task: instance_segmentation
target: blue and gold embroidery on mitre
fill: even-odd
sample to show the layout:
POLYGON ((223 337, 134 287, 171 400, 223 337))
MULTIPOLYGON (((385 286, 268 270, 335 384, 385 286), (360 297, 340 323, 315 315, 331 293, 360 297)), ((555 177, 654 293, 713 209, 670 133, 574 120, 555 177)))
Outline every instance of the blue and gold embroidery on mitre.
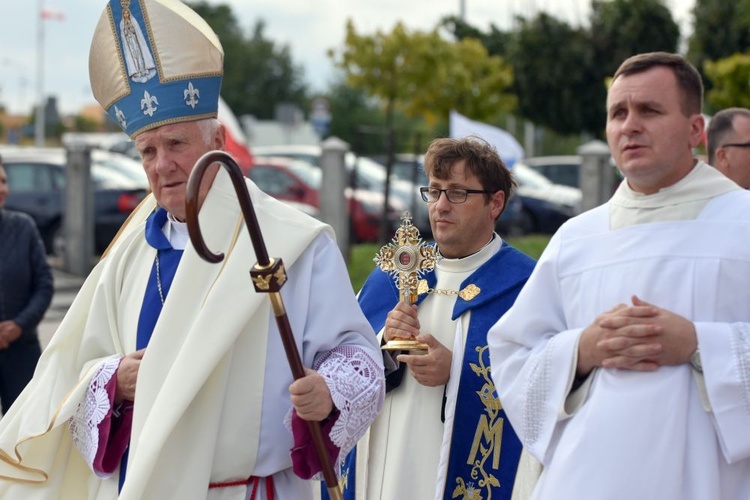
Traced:
POLYGON ((92 90, 96 99, 128 135, 133 138, 142 132, 167 124, 216 117, 223 69, 223 51, 218 38, 205 21, 178 0, 110 0, 96 27, 90 53, 89 68, 92 90))

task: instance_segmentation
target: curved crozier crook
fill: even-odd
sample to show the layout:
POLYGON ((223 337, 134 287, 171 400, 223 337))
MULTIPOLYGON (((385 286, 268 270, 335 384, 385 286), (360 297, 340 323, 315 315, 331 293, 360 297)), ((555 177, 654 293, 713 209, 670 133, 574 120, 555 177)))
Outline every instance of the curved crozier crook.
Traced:
POLYGON ((254 209, 240 168, 232 156, 225 152, 216 150, 204 154, 196 163, 188 180, 186 202, 186 212, 189 236, 198 254, 205 260, 212 263, 217 263, 224 259, 224 253, 213 253, 207 246, 200 230, 198 215, 199 209, 199 195, 201 182, 207 170, 212 164, 217 163, 226 169, 233 184, 248 231, 255 251, 259 266, 264 267, 269 265, 270 261, 262 236, 254 209))

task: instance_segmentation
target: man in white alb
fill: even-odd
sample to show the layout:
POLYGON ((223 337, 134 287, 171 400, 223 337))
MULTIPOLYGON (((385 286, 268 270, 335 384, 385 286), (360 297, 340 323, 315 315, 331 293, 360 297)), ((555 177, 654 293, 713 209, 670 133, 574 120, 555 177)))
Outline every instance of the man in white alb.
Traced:
POLYGON ((750 194, 692 155, 703 134, 701 75, 681 56, 665 53, 650 53, 629 57, 615 73, 607 98, 607 137, 615 162, 626 178, 609 202, 569 221, 555 234, 513 308, 489 331, 493 376, 502 402, 526 449, 545 466, 534 493, 534 499, 740 500, 750 498, 750 288, 750 194))

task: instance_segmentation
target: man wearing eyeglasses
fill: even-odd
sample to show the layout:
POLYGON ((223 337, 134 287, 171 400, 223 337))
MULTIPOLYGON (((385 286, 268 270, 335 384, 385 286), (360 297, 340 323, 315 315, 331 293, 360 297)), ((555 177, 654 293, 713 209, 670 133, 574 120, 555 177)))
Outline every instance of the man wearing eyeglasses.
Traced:
POLYGON ((712 117, 707 130, 708 142, 708 154, 709 164, 713 166, 744 189, 750 188, 750 111, 746 108, 729 108, 719 112, 712 117))
POLYGON ((371 428, 370 434, 360 441, 356 455, 351 453, 345 466, 345 497, 371 500, 405 498, 417 500, 463 498, 510 499, 522 448, 502 409, 491 380, 486 335, 488 328, 510 307, 534 267, 534 260, 505 243, 493 230, 516 183, 494 148, 476 136, 462 139, 437 139, 427 148, 424 165, 430 186, 419 188, 423 201, 429 205, 429 216, 438 255, 435 271, 427 274, 415 305, 400 302, 393 278, 379 269, 374 270, 359 295, 360 305, 384 343, 396 338, 415 338, 429 346, 426 352, 384 352, 388 393, 381 414, 371 428))

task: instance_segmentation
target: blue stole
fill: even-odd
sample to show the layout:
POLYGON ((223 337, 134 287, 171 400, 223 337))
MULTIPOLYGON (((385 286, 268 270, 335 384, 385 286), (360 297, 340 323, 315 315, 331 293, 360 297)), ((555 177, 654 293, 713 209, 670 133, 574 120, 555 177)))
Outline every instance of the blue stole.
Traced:
MULTIPOLYGON (((157 271, 156 260, 154 261, 146 288, 138 322, 136 350, 147 347, 163 306, 159 290, 159 279, 161 283, 162 293, 165 301, 184 250, 177 250, 172 247, 162 230, 167 220, 167 213, 165 209, 159 208, 146 219, 145 235, 147 243, 158 251, 155 259, 159 259, 159 275, 157 280, 157 271)), ((128 446, 121 460, 119 482, 119 491, 121 491, 125 480, 129 450, 128 446)))
MULTIPOLYGON (((462 363, 445 487, 443 494, 445 500, 456 498, 492 498, 496 500, 510 499, 522 446, 506 417, 492 381, 486 333, 511 306, 534 268, 535 261, 504 242, 501 249, 462 283, 461 289, 472 283, 481 289, 480 294, 468 301, 457 297, 452 316, 454 321, 467 311, 472 311, 462 363)), ((360 306, 376 332, 383 328, 388 312, 398 303, 398 291, 392 278, 377 267, 369 277, 359 295, 360 306)), ((342 464, 342 482, 344 499, 354 499, 356 488, 356 446, 342 464)), ((435 287, 436 277, 431 273, 425 276, 430 288, 435 287)), ((416 304, 420 304, 428 295, 419 295, 416 304)), ((329 498, 323 487, 323 498, 329 498)))

